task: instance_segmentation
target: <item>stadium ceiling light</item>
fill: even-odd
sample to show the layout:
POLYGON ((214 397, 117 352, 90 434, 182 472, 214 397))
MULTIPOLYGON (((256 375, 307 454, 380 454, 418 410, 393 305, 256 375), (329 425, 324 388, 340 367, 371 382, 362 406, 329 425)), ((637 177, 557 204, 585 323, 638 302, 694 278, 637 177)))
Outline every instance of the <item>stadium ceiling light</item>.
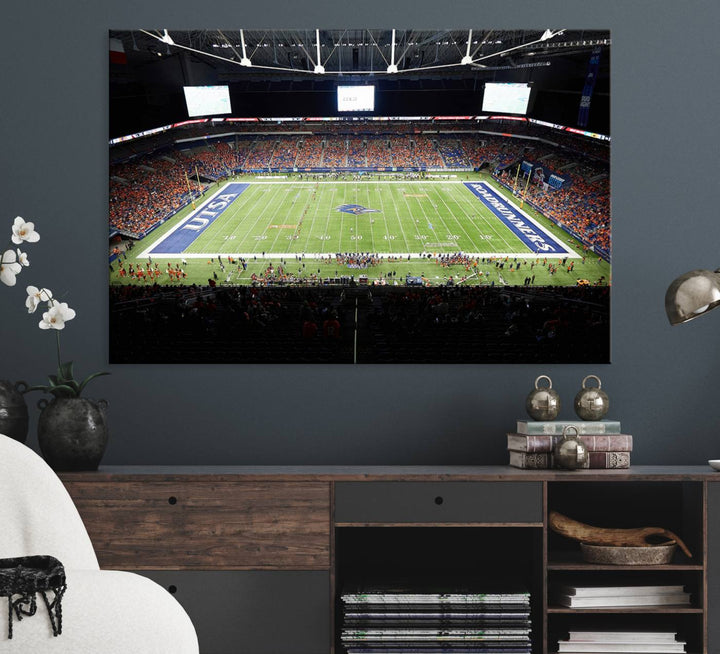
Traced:
POLYGON ((175 45, 175 43, 171 36, 169 34, 167 29, 163 30, 163 36, 159 39, 164 43, 165 43, 169 45, 175 45))
POLYGON ((245 40, 244 37, 244 31, 240 30, 241 43, 242 51, 242 57, 240 61, 240 65, 247 67, 251 67, 252 63, 248 57, 247 57, 245 40))
POLYGON ((706 270, 693 270, 682 275, 673 281, 668 288, 665 297, 665 309, 669 321, 672 326, 688 322, 720 305, 720 269, 713 272, 706 270))
MULTIPOLYGON (((314 72, 317 74, 325 74, 325 69, 321 62, 320 43, 319 29, 316 29, 316 52, 317 62, 314 68, 314 72)), ((310 58, 309 53, 305 53, 308 54, 308 58, 310 58)))
POLYGON ((465 65, 469 65, 473 63, 473 59, 470 53, 472 38, 472 29, 470 29, 468 34, 467 41, 467 47, 465 56, 461 59, 461 64, 465 65))
POLYGON ((392 28, 391 45, 391 62, 387 68, 387 74, 393 74, 398 72, 398 68, 395 62, 395 42, 396 30, 392 28))

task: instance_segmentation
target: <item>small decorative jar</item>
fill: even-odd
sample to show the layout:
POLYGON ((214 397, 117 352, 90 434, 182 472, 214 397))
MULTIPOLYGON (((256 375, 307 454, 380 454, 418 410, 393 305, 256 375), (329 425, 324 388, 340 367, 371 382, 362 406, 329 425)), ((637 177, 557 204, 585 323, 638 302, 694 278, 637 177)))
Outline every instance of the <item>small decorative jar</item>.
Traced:
POLYGON ((23 443, 27 440, 28 428, 28 409, 23 394, 28 388, 26 383, 21 381, 14 383, 7 381, 0 381, 0 433, 23 443))
POLYGON ((43 398, 37 402, 41 412, 38 423, 38 436, 41 453, 46 462, 56 471, 88 471, 97 469, 106 449, 108 438, 106 411, 108 404, 105 400, 96 401, 78 397, 56 398, 49 402, 43 398))

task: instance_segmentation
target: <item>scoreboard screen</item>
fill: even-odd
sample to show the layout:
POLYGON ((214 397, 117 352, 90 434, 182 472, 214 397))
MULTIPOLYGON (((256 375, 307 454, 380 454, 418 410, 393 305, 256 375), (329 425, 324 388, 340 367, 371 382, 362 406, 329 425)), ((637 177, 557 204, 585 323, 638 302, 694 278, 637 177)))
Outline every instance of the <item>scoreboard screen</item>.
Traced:
POLYGON ((499 113, 523 114, 527 113, 529 103, 531 88, 528 84, 522 83, 485 83, 482 108, 482 112, 499 113))
POLYGON ((374 85, 365 85, 361 86, 337 86, 337 108, 338 112, 369 112, 374 111, 375 89, 374 85))
POLYGON ((183 86, 185 96, 188 114, 189 117, 229 114, 231 113, 231 108, 229 92, 229 87, 225 85, 218 86, 183 86))

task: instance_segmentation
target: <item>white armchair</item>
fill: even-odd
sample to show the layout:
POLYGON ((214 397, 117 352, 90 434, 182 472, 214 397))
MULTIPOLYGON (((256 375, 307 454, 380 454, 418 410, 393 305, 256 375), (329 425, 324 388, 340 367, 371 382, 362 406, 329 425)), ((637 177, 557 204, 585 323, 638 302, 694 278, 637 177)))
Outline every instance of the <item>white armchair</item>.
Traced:
POLYGON ((34 555, 52 555, 64 564, 68 587, 62 600, 62 634, 55 637, 44 605, 40 600, 36 616, 13 620, 13 639, 8 639, 8 598, 0 598, 0 654, 198 654, 198 641, 193 625, 184 610, 165 589, 146 578, 129 572, 100 570, 93 547, 77 510, 60 480, 44 461, 29 448, 0 434, 0 559, 34 555))

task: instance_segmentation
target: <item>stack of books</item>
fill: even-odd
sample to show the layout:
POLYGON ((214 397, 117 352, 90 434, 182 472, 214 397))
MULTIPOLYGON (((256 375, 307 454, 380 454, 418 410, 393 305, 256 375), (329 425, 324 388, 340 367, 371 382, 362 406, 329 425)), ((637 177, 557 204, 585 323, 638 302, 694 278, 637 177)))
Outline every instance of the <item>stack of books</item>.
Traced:
MULTIPOLYGON (((540 421, 518 420, 516 432, 507 433, 507 443, 510 456, 510 466, 526 469, 547 469, 555 467, 553 453, 554 446, 562 439, 563 430, 568 426, 577 428, 578 436, 588 449, 588 462, 582 467, 593 469, 625 469, 630 467, 630 455, 633 445, 632 435, 621 433, 620 421, 613 420, 589 421, 540 421)), ((569 430, 573 437, 576 432, 569 430)))
POLYGON ((530 593, 485 593, 453 591, 447 593, 376 590, 342 593, 343 611, 343 623, 341 641, 349 654, 438 654, 449 651, 459 654, 531 654, 531 649, 530 593))
POLYGON ((570 631, 568 640, 559 640, 558 647, 558 653, 591 653, 595 654, 608 653, 624 653, 667 654, 686 652, 686 642, 677 639, 677 632, 670 632, 648 631, 643 632, 629 631, 570 631))
POLYGON ((601 608, 661 606, 690 606, 690 594, 686 592, 683 585, 660 585, 588 586, 554 585, 551 590, 551 598, 557 605, 573 608, 601 608))

